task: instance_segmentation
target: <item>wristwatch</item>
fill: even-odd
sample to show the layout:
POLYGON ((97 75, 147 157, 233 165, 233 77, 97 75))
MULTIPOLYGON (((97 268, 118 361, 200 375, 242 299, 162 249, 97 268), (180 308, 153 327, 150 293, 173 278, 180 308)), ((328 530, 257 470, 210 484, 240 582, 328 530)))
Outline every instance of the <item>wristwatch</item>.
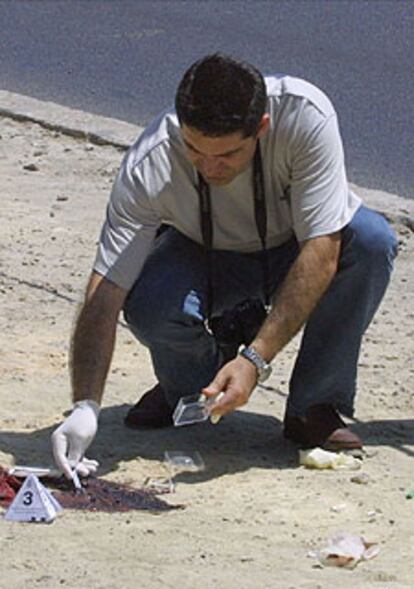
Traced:
POLYGON ((258 375, 258 382, 261 383, 267 380, 272 372, 272 368, 270 364, 269 365, 253 347, 245 346, 240 350, 239 354, 248 360, 256 367, 258 375))

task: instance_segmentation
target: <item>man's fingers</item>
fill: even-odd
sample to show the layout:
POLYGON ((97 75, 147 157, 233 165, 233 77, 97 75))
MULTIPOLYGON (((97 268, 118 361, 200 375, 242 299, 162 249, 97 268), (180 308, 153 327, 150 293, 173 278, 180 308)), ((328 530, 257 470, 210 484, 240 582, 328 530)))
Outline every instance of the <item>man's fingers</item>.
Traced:
MULTIPOLYGON (((222 416, 221 412, 210 413, 210 422, 215 425, 219 422, 222 416)), ((220 392, 217 396, 215 400, 216 401, 213 406, 212 411, 214 407, 215 408, 217 401, 221 401, 220 400, 225 394, 224 392, 220 392)))
POLYGON ((86 477, 96 473, 100 462, 86 458, 82 458, 82 448, 76 445, 72 445, 67 457, 69 443, 66 435, 56 431, 52 436, 52 446, 54 458, 59 470, 61 470, 67 478, 72 479, 72 474, 74 467, 81 477, 86 477))
POLYGON ((215 396, 219 393, 222 392, 225 387, 227 379, 220 371, 216 376, 214 380, 206 387, 202 389, 202 393, 209 397, 215 396))
POLYGON ((251 377, 251 371, 256 372, 255 368, 250 369, 250 364, 243 359, 236 358, 222 367, 217 374, 213 381, 206 387, 202 389, 202 393, 211 400, 212 397, 216 397, 215 402, 210 405, 210 413, 213 422, 217 422, 219 416, 225 415, 246 404, 256 381, 252 382, 253 386, 250 385, 251 377), (219 393, 222 393, 219 398, 219 393))
POLYGON ((211 413, 215 415, 223 415, 228 413, 236 409, 240 404, 238 401, 237 395, 236 397, 231 389, 218 395, 216 401, 212 407, 211 413))
POLYGON ((87 477, 91 475, 96 473, 99 466, 99 463, 95 460, 91 460, 85 457, 77 464, 76 469, 78 473, 81 477, 87 477))
POLYGON ((59 469, 64 473, 67 478, 72 479, 72 470, 68 460, 66 456, 68 447, 68 441, 66 435, 56 430, 52 435, 52 449, 55 461, 59 469))
POLYGON ((90 459, 86 457, 84 457, 82 461, 82 464, 86 467, 88 468, 89 472, 94 473, 96 472, 100 465, 98 461, 93 459, 90 459))
POLYGON ((221 418, 224 412, 220 411, 216 411, 216 404, 225 394, 223 391, 224 387, 225 389, 226 379, 221 377, 219 373, 214 380, 206 388, 202 389, 202 392, 206 397, 215 401, 210 410, 210 422, 216 425, 221 418))
POLYGON ((52 435, 52 445, 55 462, 68 478, 73 479, 73 469, 79 470, 86 476, 92 471, 96 471, 97 465, 84 463, 83 462, 84 454, 87 448, 93 439, 97 430, 98 422, 99 406, 95 401, 86 399, 75 403, 73 411, 70 415, 56 430, 52 435), (78 469, 79 463, 83 463, 81 467, 78 469))

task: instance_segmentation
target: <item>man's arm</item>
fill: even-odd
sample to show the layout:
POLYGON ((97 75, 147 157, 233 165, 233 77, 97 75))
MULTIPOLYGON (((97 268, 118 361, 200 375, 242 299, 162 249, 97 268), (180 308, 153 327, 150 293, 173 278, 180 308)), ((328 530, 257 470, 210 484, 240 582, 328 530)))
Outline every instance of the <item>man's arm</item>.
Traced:
MULTIPOLYGON (((332 280, 337 270, 341 243, 340 232, 311 239, 304 243, 298 256, 293 264, 275 298, 272 310, 251 345, 269 363, 294 336, 306 322, 332 280)), ((226 393, 214 407, 214 414, 225 414, 246 403, 257 383, 257 372, 255 366, 244 357, 238 356, 219 371, 211 384, 202 391, 209 395, 214 395, 222 391, 226 393)))
POLYGON ((117 320, 128 292, 93 271, 86 291, 85 300, 78 317, 71 345, 71 374, 73 401, 76 402, 85 399, 90 399, 100 403, 102 398, 106 378, 112 357, 115 343, 117 320))
POLYGON ((341 241, 340 232, 312 239, 304 243, 298 256, 291 268, 277 295, 271 312, 254 340, 252 345, 260 355, 268 361, 272 360, 295 335, 306 322, 322 296, 327 289, 337 271, 341 241))
POLYGON ((77 321, 71 347, 71 368, 74 406, 72 413, 52 434, 52 449, 57 466, 71 479, 73 468, 85 475, 95 470, 99 466, 95 463, 84 459, 84 453, 96 434, 98 423, 99 405, 101 401, 105 382, 114 350, 117 320, 127 292, 93 271, 86 292, 85 299, 77 321))

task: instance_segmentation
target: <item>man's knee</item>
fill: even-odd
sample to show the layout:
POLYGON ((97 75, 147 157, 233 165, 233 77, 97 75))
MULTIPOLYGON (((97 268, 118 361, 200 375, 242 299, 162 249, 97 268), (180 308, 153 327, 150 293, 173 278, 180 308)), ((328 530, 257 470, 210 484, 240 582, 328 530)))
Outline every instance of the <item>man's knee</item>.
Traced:
POLYGON ((179 341, 182 337, 182 330, 186 327, 198 327, 203 324, 204 320, 201 301, 195 291, 191 291, 181 298, 174 297, 174 292, 164 292, 155 297, 142 292, 138 284, 129 295, 124 306, 124 317, 131 330, 140 342, 149 345, 159 342, 168 342, 179 341))
MULTIPOLYGON (((383 216, 375 212, 363 207, 355 216, 348 227, 350 234, 350 243, 357 263, 368 270, 381 267, 390 271, 392 267, 393 261, 397 253, 398 243, 393 230, 383 216)), ((345 242, 348 240, 345 234, 345 242)))
POLYGON ((148 297, 137 295, 135 286, 131 291, 125 302, 123 310, 124 318, 134 335, 144 344, 147 340, 151 333, 157 330, 157 321, 159 316, 156 311, 157 307, 156 302, 152 300, 152 304, 148 301, 148 297))

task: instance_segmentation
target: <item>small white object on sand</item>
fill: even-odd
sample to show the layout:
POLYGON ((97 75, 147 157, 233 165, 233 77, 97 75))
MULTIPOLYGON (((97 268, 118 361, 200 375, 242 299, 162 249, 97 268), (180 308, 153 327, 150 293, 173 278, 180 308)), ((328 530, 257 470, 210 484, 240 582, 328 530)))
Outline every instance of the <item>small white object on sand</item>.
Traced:
POLYGON ((362 537, 344 532, 340 532, 329 540, 327 546, 321 549, 309 552, 309 556, 317 559, 322 566, 334 566, 352 569, 361 561, 373 558, 379 553, 379 546, 375 543, 368 542, 362 537))
POLYGON ((321 469, 346 470, 358 470, 361 466, 361 461, 353 456, 342 453, 330 452, 317 447, 312 449, 299 451, 299 461, 300 465, 310 468, 321 469))

